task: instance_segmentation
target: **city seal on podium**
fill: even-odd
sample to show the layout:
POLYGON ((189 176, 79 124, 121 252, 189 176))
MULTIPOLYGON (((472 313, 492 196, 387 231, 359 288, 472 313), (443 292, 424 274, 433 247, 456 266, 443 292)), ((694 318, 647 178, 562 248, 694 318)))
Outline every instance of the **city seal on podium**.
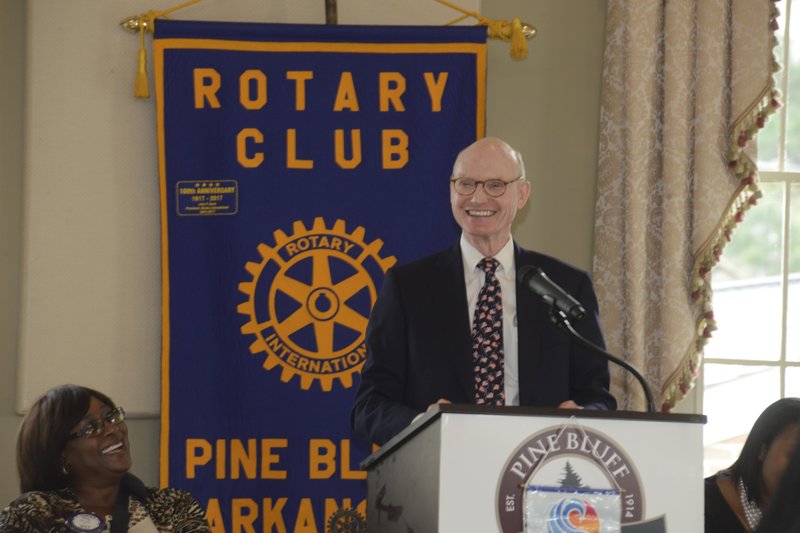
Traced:
POLYGON ((586 505, 587 493, 615 495, 612 513, 619 514, 618 521, 627 531, 626 523, 632 525, 642 521, 645 516, 644 493, 637 469, 624 449, 608 436, 593 429, 570 423, 544 429, 529 437, 515 449, 506 462, 498 483, 496 506, 498 522, 502 533, 517 533, 536 529, 524 529, 525 499, 530 494, 539 494, 543 505, 551 505, 553 509, 542 509, 542 515, 550 516, 563 506, 569 513, 570 531, 591 531, 598 527, 602 514, 595 511, 603 502, 586 505), (541 495, 549 492, 548 499, 542 500, 541 495))

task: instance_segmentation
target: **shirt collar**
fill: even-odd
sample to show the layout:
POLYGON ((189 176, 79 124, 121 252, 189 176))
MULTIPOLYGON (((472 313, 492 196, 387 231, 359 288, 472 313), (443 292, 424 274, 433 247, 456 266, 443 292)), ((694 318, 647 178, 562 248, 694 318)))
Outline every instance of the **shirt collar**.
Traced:
MULTIPOLYGON (((462 232, 460 242, 460 246, 463 260, 465 276, 470 277, 475 275, 478 271, 478 264, 484 257, 475 247, 468 242, 462 232)), ((498 274, 510 279, 514 279, 514 246, 513 239, 510 237, 504 247, 493 257, 499 262, 502 267, 502 271, 498 269, 498 274)))

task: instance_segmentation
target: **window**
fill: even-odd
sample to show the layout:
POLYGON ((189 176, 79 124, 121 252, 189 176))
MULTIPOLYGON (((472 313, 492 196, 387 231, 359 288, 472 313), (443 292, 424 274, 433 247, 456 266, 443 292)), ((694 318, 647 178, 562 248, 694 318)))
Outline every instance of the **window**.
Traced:
POLYGON ((704 432, 704 472, 706 476, 732 465, 754 421, 767 405, 782 397, 800 395, 800 2, 785 0, 778 5, 782 11, 779 21, 779 45, 774 52, 784 69, 776 74, 776 83, 783 96, 783 107, 773 114, 758 135, 758 163, 763 194, 757 206, 750 209, 735 231, 712 275, 714 313, 718 327, 705 349, 704 367, 699 385, 703 389, 701 411, 709 417, 704 432), (797 12, 793 17, 792 6, 797 12))

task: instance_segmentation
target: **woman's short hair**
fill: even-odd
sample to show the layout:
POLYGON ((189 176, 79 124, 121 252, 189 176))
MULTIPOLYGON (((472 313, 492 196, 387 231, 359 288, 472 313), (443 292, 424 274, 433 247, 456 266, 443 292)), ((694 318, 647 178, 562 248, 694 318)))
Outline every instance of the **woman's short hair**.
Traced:
POLYGON ((762 463, 764 455, 776 437, 792 424, 800 424, 800 398, 783 398, 769 405, 756 420, 745 442, 739 457, 730 469, 735 478, 741 478, 745 486, 749 498, 757 502, 761 502, 762 494, 762 463))
POLYGON ((63 472, 63 461, 62 454, 73 428, 88 412, 91 398, 95 397, 109 407, 116 407, 110 398, 104 394, 86 387, 68 384, 53 388, 44 393, 32 406, 23 420, 17 442, 17 466, 20 479, 21 492, 53 490, 68 487, 68 475, 63 472))

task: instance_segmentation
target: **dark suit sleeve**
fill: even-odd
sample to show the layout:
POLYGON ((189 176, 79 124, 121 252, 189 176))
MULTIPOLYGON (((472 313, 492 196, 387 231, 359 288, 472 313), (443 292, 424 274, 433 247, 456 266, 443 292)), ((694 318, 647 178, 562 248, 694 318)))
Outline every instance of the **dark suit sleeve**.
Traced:
POLYGON ((405 428, 420 412, 403 403, 408 369, 408 346, 407 321, 395 270, 390 270, 386 276, 379 296, 371 313, 366 335, 367 356, 351 413, 351 426, 356 433, 382 445, 405 428))
MULTIPOLYGON (((616 401, 609 391, 610 385, 610 378, 608 365, 606 361, 575 342, 570 342, 570 382, 571 398, 578 404, 587 409, 616 410, 616 401)), ((585 338, 605 350, 605 345, 599 322, 599 315, 597 299, 590 278, 586 273, 582 273, 576 296, 586 309, 586 315, 584 319, 573 324, 576 330, 585 338)))

